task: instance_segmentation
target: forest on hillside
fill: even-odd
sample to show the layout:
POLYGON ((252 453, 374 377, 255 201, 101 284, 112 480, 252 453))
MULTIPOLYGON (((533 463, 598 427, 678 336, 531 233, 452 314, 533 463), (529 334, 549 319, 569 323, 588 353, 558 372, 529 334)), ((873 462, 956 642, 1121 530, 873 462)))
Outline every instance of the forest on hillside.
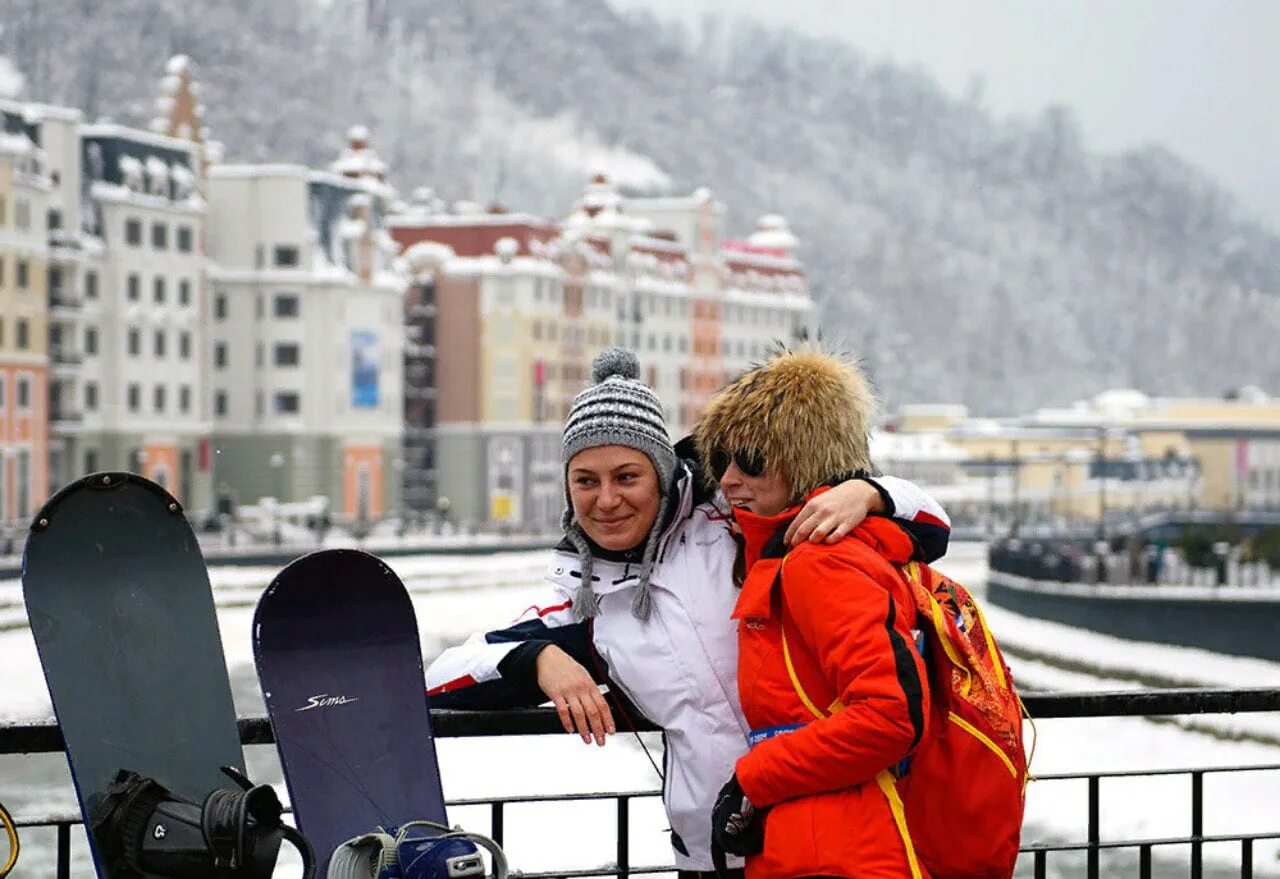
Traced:
POLYGON ((1280 357, 1269 353, 1280 332, 1280 237, 1244 217, 1229 194, 1203 173, 1158 145, 1114 156, 1091 151, 1071 110, 1054 106, 1035 119, 998 119, 984 108, 980 86, 955 99, 924 72, 869 61, 847 45, 728 21, 709 21, 698 35, 648 17, 622 14, 602 0, 273 0, 0 0, 0 50, 26 79, 22 98, 79 107, 90 118, 147 126, 167 58, 184 53, 195 61, 209 137, 223 143, 228 161, 300 161, 323 167, 337 154, 350 124, 367 124, 402 194, 427 185, 445 202, 466 198, 552 216, 564 215, 592 172, 603 169, 632 191, 685 192, 707 184, 729 208, 729 232, 744 235, 762 212, 784 212, 801 240, 826 332, 864 356, 889 404, 961 400, 979 412, 998 414, 1082 398, 1109 387, 1133 387, 1159 395, 1218 394, 1249 383, 1280 392, 1280 357))

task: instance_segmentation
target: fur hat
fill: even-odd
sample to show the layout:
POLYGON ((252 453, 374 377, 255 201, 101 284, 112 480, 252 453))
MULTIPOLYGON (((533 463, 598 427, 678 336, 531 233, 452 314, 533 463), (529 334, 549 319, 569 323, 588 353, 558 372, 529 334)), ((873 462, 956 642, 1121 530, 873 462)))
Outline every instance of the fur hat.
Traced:
POLYGON ((797 500, 839 473, 870 469, 869 432, 878 401, 857 364, 808 342, 795 350, 783 349, 718 392, 707 406, 695 431, 695 441, 705 475, 714 478, 710 464, 712 453, 720 448, 731 453, 746 449, 759 450, 769 471, 780 470, 797 500))

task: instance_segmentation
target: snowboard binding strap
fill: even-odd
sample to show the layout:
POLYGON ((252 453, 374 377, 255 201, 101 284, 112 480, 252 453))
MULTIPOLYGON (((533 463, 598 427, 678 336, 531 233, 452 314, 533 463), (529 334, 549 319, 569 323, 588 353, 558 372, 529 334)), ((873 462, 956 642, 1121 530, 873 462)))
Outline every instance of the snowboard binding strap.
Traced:
POLYGON ((281 822, 282 807, 273 789, 266 785, 253 786, 243 774, 230 766, 222 770, 244 790, 214 789, 200 806, 173 793, 154 779, 121 769, 104 797, 92 807, 90 826, 104 861, 114 869, 123 868, 147 876, 189 879, 270 879, 282 839, 288 839, 302 855, 305 879, 313 879, 314 858, 308 842, 297 830, 281 822))
POLYGON ((460 879, 484 879, 485 869, 479 848, 487 849, 493 860, 493 879, 508 879, 509 867, 503 850, 490 838, 432 821, 412 821, 400 826, 393 837, 382 829, 345 842, 333 852, 325 879, 460 879))

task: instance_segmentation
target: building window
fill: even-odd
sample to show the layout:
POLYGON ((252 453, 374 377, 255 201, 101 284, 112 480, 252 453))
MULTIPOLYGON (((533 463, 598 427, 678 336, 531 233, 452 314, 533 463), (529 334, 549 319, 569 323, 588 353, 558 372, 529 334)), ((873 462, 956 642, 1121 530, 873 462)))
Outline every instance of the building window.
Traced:
POLYGON ((227 357, 226 344, 223 342, 216 342, 214 346, 214 364, 215 368, 222 369, 226 367, 227 357))
POLYGON ((224 320, 227 316, 227 303, 225 294, 217 294, 214 300, 214 317, 218 320, 224 320))
POLYGON ((154 389, 153 396, 154 410, 158 413, 164 413, 166 406, 166 399, 167 395, 165 386, 161 385, 157 385, 154 389))
POLYGON ((257 342, 255 346, 255 368, 261 368, 264 364, 264 344, 261 342, 257 342))
POLYGON ((190 305, 191 295, 190 281, 186 279, 181 279, 178 284, 178 301, 179 305, 185 307, 190 305))
POLYGON ((168 228, 165 224, 157 222, 152 224, 151 231, 152 245, 155 249, 164 250, 168 248, 168 228))
POLYGON ((274 395, 274 408, 276 414, 285 415, 298 414, 300 407, 299 393, 294 392, 281 392, 274 395))
POLYGON ((29 265, 27 261, 23 260, 18 260, 16 264, 16 286, 19 291, 24 291, 28 288, 29 280, 29 265))
POLYGON ((274 349, 274 365, 278 367, 290 367, 299 365, 300 359, 300 348, 298 344, 294 343, 277 343, 274 349))
POLYGON ((300 259, 299 248, 295 246, 277 245, 274 249, 274 265, 277 267, 297 267, 300 259))
POLYGON ((218 390, 214 396, 214 411, 216 416, 225 416, 227 413, 227 396, 225 391, 218 390))
POLYGON ((98 454, 97 450, 86 450, 84 457, 84 469, 85 473, 93 473, 98 471, 98 454))
POLYGON ((166 297, 166 280, 162 277, 158 276, 154 279, 153 286, 153 296, 155 304, 164 304, 166 297))
POLYGON ((259 292, 255 298, 255 318, 261 320, 264 315, 264 308, 263 295, 259 292))
POLYGON ((60 231, 62 228, 62 214, 60 210, 54 209, 50 209, 47 214, 47 226, 49 232, 60 231))
POLYGON ((193 245, 193 231, 191 227, 187 226, 178 226, 176 232, 176 246, 178 251, 185 253, 191 252, 193 245))
POLYGON ((156 330, 154 337, 154 350, 156 358, 162 358, 166 356, 166 338, 163 330, 156 330))
POLYGON ((140 330, 131 327, 128 331, 128 351, 129 355, 136 356, 140 355, 140 330))
POLYGON ((98 404, 98 387, 96 383, 92 382, 86 382, 84 392, 84 403, 86 411, 96 411, 98 404))
POLYGON ((86 355, 96 355, 98 351, 98 336, 96 327, 87 327, 85 331, 84 342, 84 351, 86 355))
POLYGON ((28 202, 22 199, 17 199, 15 205, 15 225, 18 230, 28 230, 30 227, 30 206, 28 202))
POLYGON ((181 413, 185 414, 190 411, 191 393, 190 386, 184 385, 179 388, 179 408, 181 413))
POLYGON ((131 246, 140 246, 142 242, 142 224, 140 220, 136 218, 130 218, 125 221, 125 239, 127 244, 131 246))
POLYGON ((29 323, 27 319, 18 319, 16 323, 16 344, 18 348, 24 350, 29 347, 29 323))
POLYGON ((140 276, 136 274, 130 274, 127 279, 127 300, 135 302, 140 300, 140 276))
POLYGON ((257 391, 255 395, 254 408, 255 417, 260 418, 264 415, 264 397, 262 391, 257 391))
POLYGON ((300 312, 300 303, 297 295, 291 294, 277 294, 274 298, 274 316, 277 318, 291 318, 298 317, 300 312))
POLYGON ((30 409, 31 403, 31 378, 27 376, 19 376, 17 380, 17 408, 25 410, 30 409))
POLYGON ((89 299, 98 299, 98 275, 94 272, 87 272, 85 275, 85 297, 89 299))
POLYGON ((190 358, 191 340, 190 332, 182 331, 179 337, 179 357, 183 360, 187 360, 190 358))

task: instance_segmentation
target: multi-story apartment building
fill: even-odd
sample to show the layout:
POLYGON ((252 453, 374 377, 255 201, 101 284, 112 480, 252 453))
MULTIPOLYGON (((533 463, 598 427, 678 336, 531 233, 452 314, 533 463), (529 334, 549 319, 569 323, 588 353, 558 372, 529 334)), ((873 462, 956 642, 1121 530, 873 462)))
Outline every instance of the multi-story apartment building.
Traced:
MULTIPOLYGON (((682 292, 679 319, 679 334, 675 352, 678 363, 678 394, 670 399, 681 401, 677 412, 668 412, 669 421, 677 432, 691 428, 716 389, 724 385, 727 377, 723 356, 722 322, 725 269, 722 253, 724 205, 715 199, 709 189, 703 188, 686 197, 639 198, 623 200, 622 206, 627 215, 645 220, 657 233, 679 244, 681 248, 676 266, 659 264, 647 258, 642 246, 635 262, 658 270, 659 277, 651 280, 642 274, 636 278, 632 288, 638 291, 655 281, 668 284, 675 280, 682 292), (673 277, 672 268, 684 269, 673 277)), ((635 348, 648 341, 647 334, 636 341, 635 348)))
POLYGON ((605 259, 588 241, 561 248, 555 223, 521 214, 486 213, 466 204, 455 215, 407 214, 392 219, 391 230, 417 274, 431 277, 435 310, 428 323, 411 316, 411 326, 422 326, 423 340, 434 338, 435 373, 434 424, 430 439, 437 477, 435 498, 422 497, 423 508, 434 506, 460 522, 553 527, 563 506, 559 460, 560 424, 569 401, 585 380, 585 362, 612 340, 587 331, 586 311, 595 315, 606 306, 590 281, 605 259))
POLYGON ((104 469, 129 469, 166 486, 191 509, 206 509, 212 504, 210 422, 201 405, 205 322, 198 290, 206 265, 202 243, 207 210, 197 185, 200 153, 191 141, 105 124, 79 127, 82 208, 79 247, 95 254, 79 264, 79 278, 63 277, 59 332, 50 338, 60 355, 58 407, 66 414, 56 422, 66 474, 104 469))
POLYGON ((52 183, 32 125, 22 116, 0 107, 0 245, 0 523, 23 525, 46 496, 48 448, 48 369, 47 340, 49 252, 47 227, 52 183))
POLYGON ((210 249, 213 260, 212 381, 218 489, 245 503, 270 495, 287 502, 326 495, 335 513, 354 519, 373 519, 400 507, 401 438, 403 417, 404 277, 390 270, 394 247, 384 229, 386 206, 393 193, 381 180, 381 165, 366 147, 364 131, 352 130, 352 145, 330 172, 289 165, 214 165, 209 171, 210 249))
MULTIPOLYGON (((435 359, 434 429, 422 423, 407 426, 435 439, 429 455, 435 471, 436 502, 423 490, 420 503, 426 508, 444 498, 452 516, 464 521, 530 528, 555 528, 564 503, 558 436, 572 399, 589 381, 589 362, 603 348, 617 343, 637 351, 647 381, 665 402, 669 429, 675 437, 691 429, 708 398, 727 379, 727 352, 732 335, 725 322, 726 296, 732 294, 753 309, 743 313, 741 332, 753 341, 745 350, 758 357, 765 348, 758 339, 792 341, 812 305, 785 225, 772 220, 764 240, 726 246, 719 240, 724 208, 704 189, 684 198, 623 199, 606 179, 594 178, 562 225, 537 217, 460 205, 451 213, 418 209, 391 218, 391 231, 419 278, 429 278, 434 304, 428 309, 415 299, 409 316, 431 314, 431 327, 410 328, 413 340, 433 333, 430 353, 435 359)), ((429 392, 420 387, 408 392, 407 408, 429 392)))
POLYGON ((793 344, 806 336, 810 328, 813 303, 802 267, 794 255, 797 242, 781 216, 769 215, 761 218, 758 230, 743 241, 724 241, 723 246, 725 269, 723 312, 721 326, 721 347, 725 367, 730 375, 736 375, 766 356, 771 346, 778 343, 793 344))

